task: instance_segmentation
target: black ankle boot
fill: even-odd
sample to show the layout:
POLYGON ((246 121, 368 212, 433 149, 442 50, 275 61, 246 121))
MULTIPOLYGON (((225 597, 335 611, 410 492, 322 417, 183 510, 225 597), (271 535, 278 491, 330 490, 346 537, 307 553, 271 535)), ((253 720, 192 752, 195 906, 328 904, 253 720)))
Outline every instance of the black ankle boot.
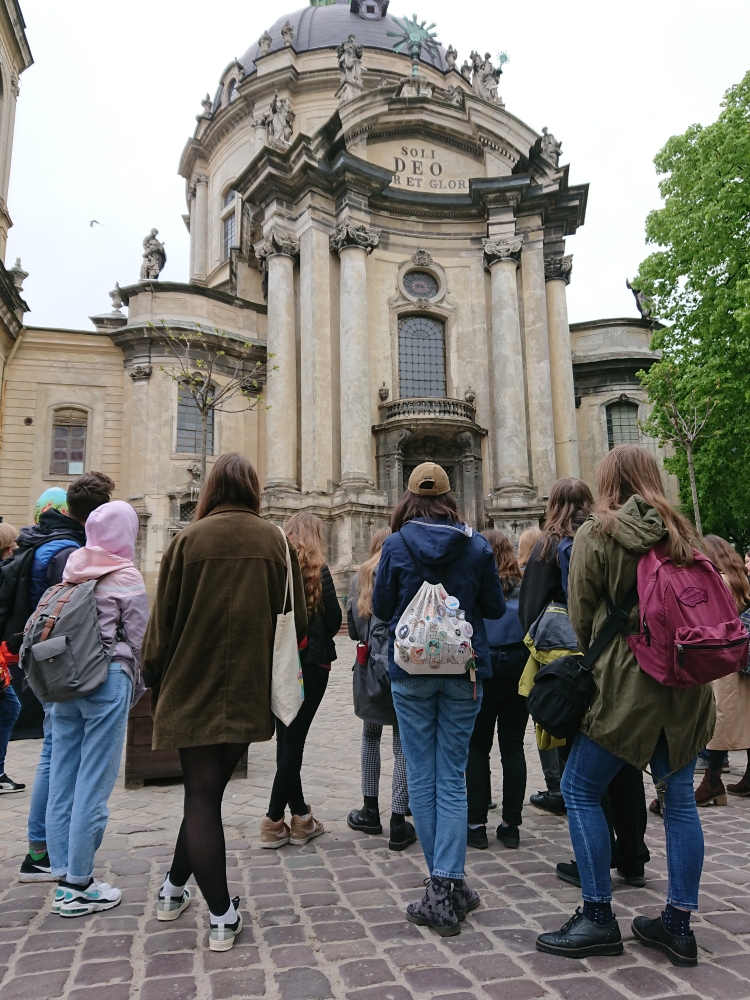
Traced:
POLYGON ((378 798, 365 796, 363 808, 359 810, 352 810, 347 817, 347 824, 352 829, 372 835, 380 835, 383 831, 378 804, 378 798))
POLYGON ((404 815, 394 813, 391 817, 390 824, 389 850, 403 851, 410 845, 416 842, 417 838, 414 826, 410 823, 406 821, 404 815))

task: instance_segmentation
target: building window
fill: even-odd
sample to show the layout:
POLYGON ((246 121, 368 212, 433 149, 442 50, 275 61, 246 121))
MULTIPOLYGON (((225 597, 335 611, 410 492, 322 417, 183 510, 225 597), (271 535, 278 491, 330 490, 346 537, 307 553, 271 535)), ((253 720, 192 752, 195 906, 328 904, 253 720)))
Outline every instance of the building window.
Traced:
POLYGON ((236 224, 236 217, 234 212, 223 220, 223 254, 225 259, 230 257, 232 248, 235 246, 236 224))
POLYGON ((229 84, 228 89, 228 103, 232 103, 237 100, 238 96, 238 90, 237 81, 234 79, 232 79, 229 84))
MULTIPOLYGON (((199 454, 201 449, 201 416, 195 401, 191 394, 184 388, 178 387, 177 430, 176 452, 181 453, 199 454)), ((207 455, 214 455, 214 411, 209 409, 208 414, 207 443, 207 455)))
POLYGON ((399 389, 401 398, 416 397, 446 397, 446 386, 444 334, 444 323, 426 316, 412 316, 399 321, 399 389))
POLYGON ((437 297, 439 290, 439 286, 437 281, 433 275, 428 272, 420 271, 411 271, 404 275, 403 280, 404 289, 408 295, 414 298, 424 298, 431 299, 437 297))
POLYGON ((607 405, 606 410, 606 415, 608 442, 609 451, 619 444, 638 443, 639 439, 638 420, 638 403, 626 401, 620 401, 607 405))
POLYGON ((85 410, 70 407, 57 409, 53 413, 51 474, 78 475, 83 473, 84 469, 88 415, 85 410))
POLYGON ((226 207, 233 203, 235 199, 236 193, 233 189, 229 189, 224 196, 223 206, 226 207))

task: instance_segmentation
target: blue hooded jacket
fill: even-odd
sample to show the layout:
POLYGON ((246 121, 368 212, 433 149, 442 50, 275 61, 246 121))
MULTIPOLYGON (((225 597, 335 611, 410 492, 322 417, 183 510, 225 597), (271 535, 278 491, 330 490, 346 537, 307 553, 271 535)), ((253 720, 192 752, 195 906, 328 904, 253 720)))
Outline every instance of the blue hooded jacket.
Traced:
POLYGON ((399 531, 385 539, 372 598, 374 614, 382 620, 390 622, 389 649, 389 674, 394 679, 403 679, 410 676, 395 663, 393 654, 395 629, 400 617, 425 580, 432 584, 442 584, 452 596, 456 597, 474 631, 472 641, 475 654, 477 676, 482 679, 491 678, 492 672, 484 619, 498 619, 505 613, 505 602, 492 550, 486 539, 464 524, 443 520, 416 519, 406 523, 399 531))

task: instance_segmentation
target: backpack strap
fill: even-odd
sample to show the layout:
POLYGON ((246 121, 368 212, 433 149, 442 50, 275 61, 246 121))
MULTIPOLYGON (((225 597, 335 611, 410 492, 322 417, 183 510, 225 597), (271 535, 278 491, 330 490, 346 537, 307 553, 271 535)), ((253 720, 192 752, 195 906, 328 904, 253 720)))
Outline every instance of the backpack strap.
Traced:
MULTIPOLYGON (((66 594, 59 599, 51 615, 47 617, 44 627, 40 636, 40 642, 44 641, 48 638, 50 633, 53 629, 64 606, 71 598, 75 585, 72 585, 66 594)), ((60 584, 61 587, 66 585, 60 584)))
POLYGON ((609 613, 603 627, 583 657, 580 664, 585 669, 590 670, 596 660, 619 631, 623 636, 627 636, 626 622, 630 613, 638 602, 638 592, 637 587, 635 583, 626 596, 622 604, 618 606, 614 605, 609 596, 605 593, 605 598, 609 609, 609 613))

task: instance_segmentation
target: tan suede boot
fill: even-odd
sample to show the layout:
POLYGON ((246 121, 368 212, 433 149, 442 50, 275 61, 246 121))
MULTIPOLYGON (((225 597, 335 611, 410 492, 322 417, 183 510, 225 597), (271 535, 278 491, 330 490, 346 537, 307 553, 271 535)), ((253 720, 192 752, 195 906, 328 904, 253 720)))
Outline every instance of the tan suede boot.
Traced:
POLYGON ((275 849, 290 843, 290 829, 285 822, 283 817, 277 822, 272 821, 268 816, 264 816, 261 822, 260 831, 260 842, 259 847, 264 848, 275 849))
POLYGON ((307 844, 310 840, 321 835, 325 832, 323 823, 315 819, 311 813, 304 819, 297 815, 292 815, 291 821, 290 844, 300 846, 307 844))
POLYGON ((724 785, 719 777, 717 785, 711 785, 710 780, 710 773, 707 769, 701 783, 695 791, 695 801, 698 806, 709 806, 713 805, 722 806, 727 806, 727 797, 724 785))

